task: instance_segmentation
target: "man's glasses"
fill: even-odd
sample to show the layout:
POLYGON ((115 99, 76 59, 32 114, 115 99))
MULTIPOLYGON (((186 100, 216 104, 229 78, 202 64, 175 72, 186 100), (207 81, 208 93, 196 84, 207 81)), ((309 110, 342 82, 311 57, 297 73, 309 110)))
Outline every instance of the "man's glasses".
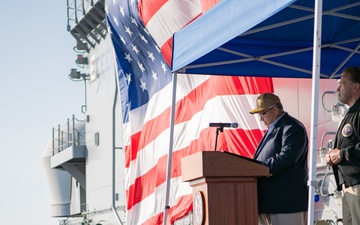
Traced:
POLYGON ((260 115, 261 118, 264 118, 265 114, 274 108, 276 106, 272 106, 274 107, 271 107, 267 109, 262 113, 260 115))

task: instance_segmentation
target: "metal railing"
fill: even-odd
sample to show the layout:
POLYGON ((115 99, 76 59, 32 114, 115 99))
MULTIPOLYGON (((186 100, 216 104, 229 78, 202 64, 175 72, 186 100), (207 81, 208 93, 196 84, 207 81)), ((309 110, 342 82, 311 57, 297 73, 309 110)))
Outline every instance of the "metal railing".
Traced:
POLYGON ((72 146, 76 146, 85 145, 85 130, 78 130, 78 128, 80 124, 85 122, 85 120, 79 120, 73 115, 71 121, 68 117, 66 124, 62 126, 59 124, 57 128, 52 128, 52 145, 53 155, 54 155, 72 146))
POLYGON ((105 39, 108 29, 106 23, 105 0, 67 0, 67 29, 75 39, 77 43, 73 50, 78 51, 84 51, 89 53, 90 49, 95 47, 96 45, 100 43, 102 39, 105 39))
POLYGON ((72 26, 78 23, 79 21, 86 13, 98 0, 67 0, 67 30, 70 31, 72 26))

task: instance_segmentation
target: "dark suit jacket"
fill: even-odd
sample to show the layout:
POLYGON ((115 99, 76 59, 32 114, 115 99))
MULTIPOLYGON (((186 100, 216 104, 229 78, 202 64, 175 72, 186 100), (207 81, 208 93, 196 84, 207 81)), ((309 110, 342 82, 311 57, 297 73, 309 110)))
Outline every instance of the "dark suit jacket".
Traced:
POLYGON ((270 172, 273 176, 258 178, 258 201, 259 213, 292 213, 296 212, 307 211, 308 203, 308 193, 307 184, 308 170, 307 166, 308 144, 308 139, 306 131, 302 123, 286 113, 276 123, 274 128, 265 140, 261 140, 258 148, 255 153, 254 158, 270 168, 270 172))

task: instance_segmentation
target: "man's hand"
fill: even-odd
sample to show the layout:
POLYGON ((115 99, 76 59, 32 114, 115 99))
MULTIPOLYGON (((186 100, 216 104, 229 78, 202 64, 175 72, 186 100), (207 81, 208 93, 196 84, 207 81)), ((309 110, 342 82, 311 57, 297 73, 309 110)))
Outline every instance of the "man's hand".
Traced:
POLYGON ((332 161, 330 155, 330 153, 332 150, 328 152, 325 157, 326 162, 328 166, 333 166, 334 163, 332 161))
POLYGON ((341 157, 340 156, 340 150, 336 148, 335 148, 326 155, 326 161, 328 162, 328 154, 329 156, 329 160, 330 164, 328 163, 328 165, 338 164, 342 161, 341 157))

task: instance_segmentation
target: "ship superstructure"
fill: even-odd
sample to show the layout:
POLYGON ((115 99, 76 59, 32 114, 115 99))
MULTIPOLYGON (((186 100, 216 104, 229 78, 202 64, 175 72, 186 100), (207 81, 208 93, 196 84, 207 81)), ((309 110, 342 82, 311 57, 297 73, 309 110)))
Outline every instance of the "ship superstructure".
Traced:
POLYGON ((69 79, 76 81, 84 82, 85 88, 85 104, 80 106, 83 114, 73 116, 53 128, 53 137, 46 149, 42 159, 46 172, 53 201, 51 207, 52 217, 59 218, 59 224, 125 224, 125 202, 123 165, 124 161, 124 153, 122 147, 122 136, 121 115, 121 110, 119 110, 114 58, 111 42, 106 23, 104 0, 75 1, 67 1, 67 29, 75 40, 74 54, 78 68, 69 68, 69 79))

